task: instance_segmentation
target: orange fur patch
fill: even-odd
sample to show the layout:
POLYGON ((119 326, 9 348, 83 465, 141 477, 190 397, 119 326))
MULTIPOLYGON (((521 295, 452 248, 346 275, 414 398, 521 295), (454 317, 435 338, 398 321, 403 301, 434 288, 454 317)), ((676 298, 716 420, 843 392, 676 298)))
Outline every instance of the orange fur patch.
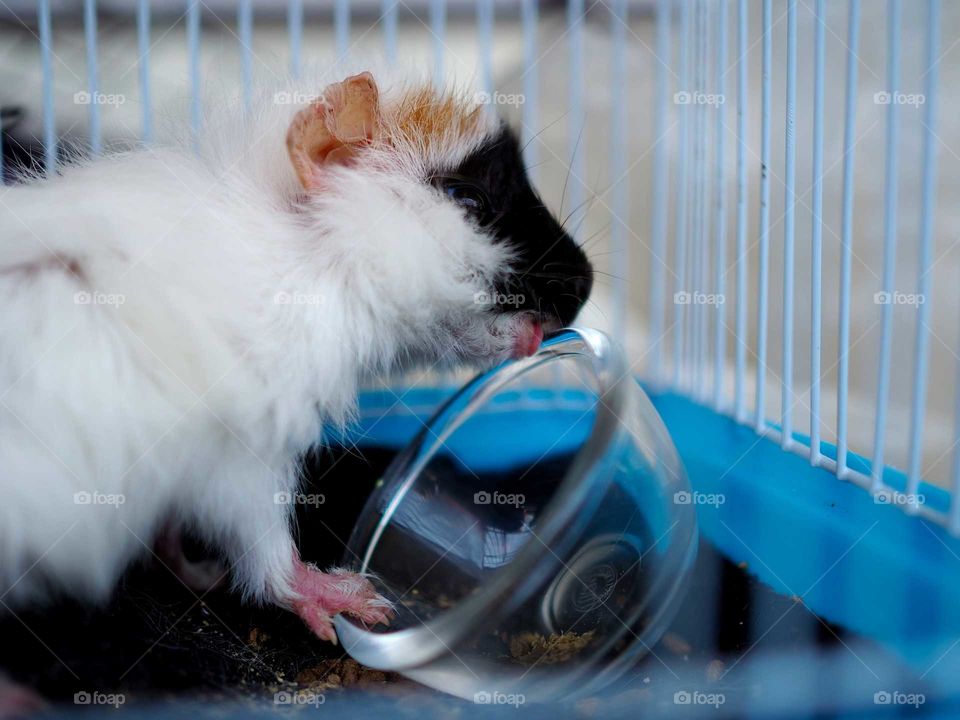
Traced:
POLYGON ((441 92, 429 85, 406 91, 395 106, 387 110, 387 135, 396 142, 410 142, 428 151, 440 147, 452 138, 468 138, 483 133, 483 108, 470 100, 465 95, 454 92, 441 92))

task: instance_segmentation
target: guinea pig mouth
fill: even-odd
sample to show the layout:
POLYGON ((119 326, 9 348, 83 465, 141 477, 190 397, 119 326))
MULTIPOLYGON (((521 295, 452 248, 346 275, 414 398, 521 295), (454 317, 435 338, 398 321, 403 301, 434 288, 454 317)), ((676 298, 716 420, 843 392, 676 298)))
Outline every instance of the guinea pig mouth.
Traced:
POLYGON ((534 315, 524 315, 523 320, 515 335, 511 355, 515 359, 520 359, 534 355, 542 343, 544 335, 544 327, 540 319, 534 315))
POLYGON ((560 330, 563 326, 559 318, 551 315, 524 310, 513 312, 502 312, 497 314, 498 320, 490 328, 492 334, 508 342, 508 353, 511 358, 518 359, 534 355, 539 348, 545 336, 553 332, 560 330))

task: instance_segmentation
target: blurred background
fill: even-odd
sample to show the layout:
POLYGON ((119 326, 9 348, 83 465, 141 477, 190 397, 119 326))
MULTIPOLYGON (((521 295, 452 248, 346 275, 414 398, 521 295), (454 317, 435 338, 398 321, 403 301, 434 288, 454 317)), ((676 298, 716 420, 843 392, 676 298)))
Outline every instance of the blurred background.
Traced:
MULTIPOLYGON (((529 140, 528 163, 547 204, 570 220, 600 271, 595 295, 581 322, 615 331, 637 361, 636 371, 651 381, 672 380, 675 292, 717 293, 712 269, 680 288, 675 250, 680 104, 668 103, 658 135, 655 89, 658 70, 666 67, 671 99, 680 88, 680 23, 673 19, 666 57, 658 56, 653 1, 560 3, 542 2, 305 2, 211 0, 200 4, 198 76, 202 87, 241 91, 244 72, 266 83, 289 72, 292 64, 324 66, 347 54, 353 63, 384 58, 386 17, 396 13, 395 61, 418 72, 467 79, 501 93, 498 108, 529 140), (653 202, 666 208, 666 252, 654 252, 653 202), (653 191, 656 153, 666 152, 668 186, 660 196, 653 191), (291 45, 291 7, 303 10, 300 50, 291 45), (651 285, 659 274, 662 303, 651 302, 651 285), (243 12, 252 19, 249 46, 244 42, 243 12), (653 377, 657 352, 662 352, 661 378, 653 377)), ((705 91, 719 94, 718 77, 725 83, 723 103, 713 106, 704 129, 708 167, 716 161, 718 112, 727 143, 720 184, 709 181, 714 205, 724 189, 726 249, 720 261, 724 287, 724 407, 733 407, 733 361, 738 343, 746 346, 747 377, 743 393, 751 415, 756 395, 760 142, 761 2, 748 2, 748 53, 738 57, 733 3, 729 6, 727 67, 716 73, 715 46, 706 48, 709 62, 705 91), (736 246, 736 77, 742 64, 747 70, 747 252, 739 257, 736 246), (735 283, 738 264, 746 267, 747 332, 737 337, 735 283)), ((868 457, 873 449, 881 310, 873 295, 881 289, 886 108, 876 97, 886 89, 887 4, 863 2, 858 65, 850 347, 850 447, 868 457)), ((189 117, 193 79, 188 37, 189 16, 186 2, 151 1, 147 56, 137 34, 137 2, 98 1, 95 76, 103 99, 97 108, 104 146, 144 136, 143 71, 149 83, 153 131, 162 138, 166 118, 189 117)), ((946 485, 952 459, 958 337, 958 211, 948 199, 960 176, 959 122, 946 91, 936 131, 939 166, 929 320, 930 369, 923 439, 924 478, 946 485)), ((847 2, 827 2, 823 198, 823 318, 820 422, 824 441, 835 442, 845 74, 847 54, 847 2)), ((808 433, 810 409, 810 241, 812 229, 812 38, 816 20, 813 0, 798 4, 795 316, 792 409, 795 428, 808 433)), ((922 97, 900 108, 900 155, 895 288, 904 294, 917 293, 923 95, 925 79, 923 3, 906 3, 899 31, 902 45, 901 92, 922 97)), ((38 151, 43 138, 43 90, 37 2, 7 0, 0 8, 0 103, 3 109, 8 152, 38 151)), ((774 6, 768 341, 764 414, 775 419, 781 412, 784 195, 785 7, 774 6)), ((92 107, 82 99, 90 84, 82 0, 53 0, 50 51, 54 133, 67 145, 89 145, 92 107)), ((886 430, 888 463, 906 466, 917 305, 895 305, 890 404, 886 430)), ((941 20, 940 85, 948 90, 958 83, 960 6, 945 2, 941 20)), ((699 391, 696 358, 683 358, 687 390, 699 391)), ((714 210, 705 229, 706 247, 714 247, 719 230, 714 210)), ((706 333, 707 378, 711 378, 714 331, 706 333)), ((719 5, 708 3, 709 22, 716 24, 719 5)))

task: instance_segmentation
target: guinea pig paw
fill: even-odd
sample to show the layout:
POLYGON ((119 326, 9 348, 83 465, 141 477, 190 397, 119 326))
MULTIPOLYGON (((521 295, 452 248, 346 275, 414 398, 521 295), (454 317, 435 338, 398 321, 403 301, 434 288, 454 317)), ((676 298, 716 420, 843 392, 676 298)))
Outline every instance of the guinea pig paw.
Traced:
POLYGON ((331 616, 325 612, 321 606, 310 600, 306 599, 293 602, 293 608, 296 613, 316 636, 333 644, 338 644, 336 633, 333 626, 331 616))
POLYGON ((339 569, 323 572, 312 566, 298 563, 293 588, 300 597, 293 603, 295 611, 318 636, 335 643, 336 639, 330 617, 340 613, 345 613, 369 625, 380 623, 388 625, 394 614, 390 602, 378 593, 368 579, 357 573, 339 569))

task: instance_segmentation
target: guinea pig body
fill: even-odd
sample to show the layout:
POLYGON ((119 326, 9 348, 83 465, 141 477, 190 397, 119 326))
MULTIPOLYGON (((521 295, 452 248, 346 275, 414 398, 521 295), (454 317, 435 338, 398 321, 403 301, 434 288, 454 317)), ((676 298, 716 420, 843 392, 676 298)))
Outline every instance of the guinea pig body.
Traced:
MULTIPOLYGON (((158 150, 117 156, 66 169, 62 176, 9 190, 0 220, 0 332, 2 336, 0 434, 0 568, 12 600, 41 598, 49 585, 95 599, 106 597, 124 566, 149 546, 163 516, 171 514, 217 535, 216 543, 254 545, 241 537, 253 530, 261 535, 278 518, 273 494, 292 490, 294 453, 319 434, 320 415, 307 406, 322 394, 330 411, 345 418, 350 389, 324 384, 345 362, 335 346, 306 355, 282 314, 294 307, 273 302, 285 275, 283 247, 296 244, 296 229, 282 214, 231 200, 228 180, 213 186, 207 169, 187 152, 158 150), (266 505, 275 518, 258 520, 243 511, 251 505, 266 505), (315 370, 295 366, 296 356, 315 370)), ((252 550, 281 569, 292 561, 291 548, 271 548, 269 534, 252 550)), ((246 591, 261 598, 266 590, 263 573, 235 573, 246 591)), ((326 332, 337 338, 342 317, 328 305, 326 332)), ((320 307, 306 306, 302 314, 320 314, 320 307)), ((289 283, 290 296, 305 293, 289 283)))
POLYGON ((413 363, 487 363, 534 351, 544 330, 569 322, 589 293, 590 264, 529 188, 513 134, 464 95, 400 83, 383 87, 365 72, 328 86, 315 96, 276 93, 248 114, 225 106, 208 118, 205 133, 192 141, 119 153, 67 165, 56 177, 34 179, 6 190, 0 209, 0 590, 9 609, 59 591, 94 600, 107 598, 127 564, 148 551, 164 520, 190 526, 226 555, 234 586, 248 598, 290 607, 321 637, 335 639, 329 617, 342 610, 372 623, 389 619, 389 610, 365 579, 345 573, 323 573, 300 562, 290 529, 299 458, 331 427, 349 423, 362 380, 413 363), (519 217, 534 218, 517 237, 519 217), (497 302, 510 291, 516 302, 497 302))

